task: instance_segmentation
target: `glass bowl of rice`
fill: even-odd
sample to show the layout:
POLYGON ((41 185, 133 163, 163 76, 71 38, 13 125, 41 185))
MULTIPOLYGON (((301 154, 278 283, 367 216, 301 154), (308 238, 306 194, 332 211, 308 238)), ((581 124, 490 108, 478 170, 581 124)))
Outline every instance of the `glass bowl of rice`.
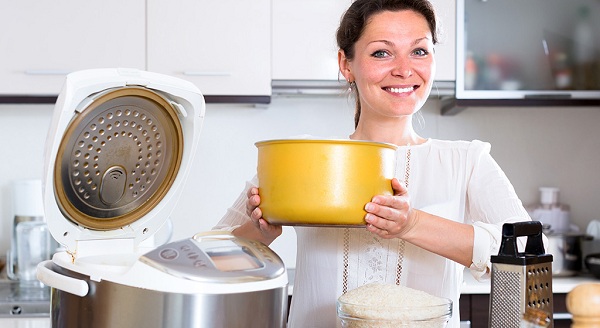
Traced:
POLYGON ((371 283, 348 292, 337 299, 337 313, 343 328, 390 328, 394 327, 429 328, 445 328, 452 314, 452 303, 450 299, 437 297, 422 291, 396 285, 377 283, 371 283))

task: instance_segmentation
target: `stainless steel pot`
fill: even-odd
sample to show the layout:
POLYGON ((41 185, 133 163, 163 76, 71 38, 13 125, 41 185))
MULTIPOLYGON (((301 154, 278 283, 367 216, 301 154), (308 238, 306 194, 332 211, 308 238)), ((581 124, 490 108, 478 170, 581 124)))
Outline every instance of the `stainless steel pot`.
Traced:
POLYGON ((573 276, 582 270, 582 249, 581 245, 583 240, 590 239, 591 236, 578 232, 554 233, 550 231, 545 232, 548 239, 548 253, 552 254, 554 258, 553 262, 552 271, 553 276, 573 276))
POLYGON ((269 223, 286 225, 353 226, 366 224, 364 206, 375 195, 392 195, 393 191, 390 182, 394 175, 396 160, 396 145, 376 142, 352 140, 314 139, 281 139, 257 142, 259 191, 263 216, 269 223))

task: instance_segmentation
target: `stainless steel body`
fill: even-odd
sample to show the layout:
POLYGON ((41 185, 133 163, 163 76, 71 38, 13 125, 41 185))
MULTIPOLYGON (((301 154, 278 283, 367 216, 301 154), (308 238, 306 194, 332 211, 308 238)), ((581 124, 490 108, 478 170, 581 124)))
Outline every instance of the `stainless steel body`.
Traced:
POLYGON ((169 328, 173 327, 276 328, 285 327, 287 320, 287 277, 284 264, 278 256, 264 244, 236 237, 229 233, 212 231, 198 234, 192 238, 169 243, 152 250, 135 259, 136 255, 91 256, 78 258, 73 262, 69 254, 62 252, 55 255, 52 261, 45 261, 38 266, 38 278, 51 287, 51 321, 54 328, 72 327, 101 328, 124 327, 160 327, 169 328))
POLYGON ((91 289, 87 296, 80 297, 55 288, 51 288, 51 323, 53 328, 81 327, 93 328, 133 327, 154 328, 190 327, 199 328, 250 328, 285 327, 287 319, 287 286, 253 292, 230 294, 192 294, 168 293, 118 284, 107 281, 96 282, 83 275, 65 269, 55 265, 54 270, 61 274, 86 281, 91 289))
POLYGON ((545 253, 542 238, 542 226, 540 222, 534 221, 527 222, 509 223, 503 225, 503 237, 498 256, 492 256, 491 296, 490 301, 490 316, 489 327, 494 328, 518 328, 523 314, 528 307, 542 310, 548 313, 551 319, 549 327, 553 327, 552 317, 553 307, 552 282, 552 255, 545 253), (524 252, 519 252, 517 248, 517 238, 527 236, 527 244, 524 252))

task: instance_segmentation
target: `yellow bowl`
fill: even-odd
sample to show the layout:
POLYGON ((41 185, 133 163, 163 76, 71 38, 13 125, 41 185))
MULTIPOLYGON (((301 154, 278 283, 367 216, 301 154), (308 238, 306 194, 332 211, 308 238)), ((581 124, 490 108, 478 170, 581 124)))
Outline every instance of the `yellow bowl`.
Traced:
POLYGON ((391 187, 391 180, 394 176, 397 146, 391 144, 374 142, 349 140, 288 139, 257 141, 258 155, 258 170, 260 205, 264 218, 271 224, 292 225, 352 226, 365 224, 364 217, 366 213, 363 206, 376 195, 390 195, 394 192, 391 187))

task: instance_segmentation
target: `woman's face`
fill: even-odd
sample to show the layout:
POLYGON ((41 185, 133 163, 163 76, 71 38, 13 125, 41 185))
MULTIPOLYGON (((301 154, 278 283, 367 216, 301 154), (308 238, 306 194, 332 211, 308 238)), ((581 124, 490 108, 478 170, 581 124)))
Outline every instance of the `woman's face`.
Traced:
POLYGON ((340 70, 348 81, 355 81, 358 89, 361 103, 361 119, 385 119, 401 117, 412 114, 419 110, 428 98, 432 85, 435 72, 435 62, 433 54, 432 35, 427 22, 423 16, 410 10, 385 11, 372 16, 367 23, 362 35, 354 46, 355 56, 350 62, 340 50, 339 58, 340 70))

